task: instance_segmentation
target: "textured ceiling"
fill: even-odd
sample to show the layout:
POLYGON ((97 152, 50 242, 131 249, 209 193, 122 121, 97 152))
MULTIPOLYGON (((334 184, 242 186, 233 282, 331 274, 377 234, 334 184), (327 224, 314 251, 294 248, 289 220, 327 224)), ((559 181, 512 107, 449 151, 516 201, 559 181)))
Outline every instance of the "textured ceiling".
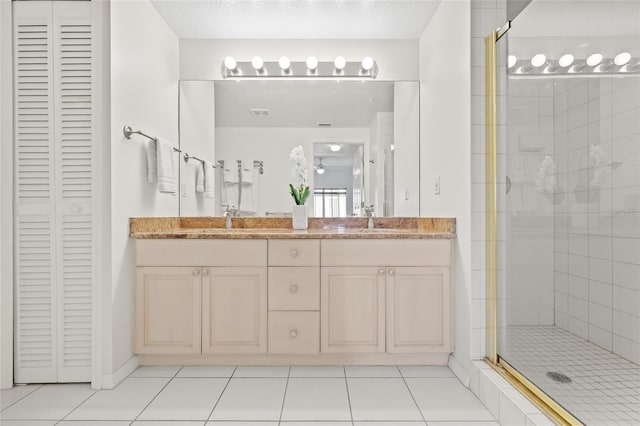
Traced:
POLYGON ((279 80, 233 81, 215 81, 215 97, 216 127, 317 127, 319 123, 330 123, 332 127, 369 127, 376 112, 393 112, 394 90, 392 82, 365 82, 302 80, 283 81, 279 80), (269 116, 255 116, 250 109, 269 109, 269 116))
POLYGON ((179 38, 196 39, 210 38, 269 39, 416 39, 421 35, 441 0, 238 0, 149 0, 179 38))

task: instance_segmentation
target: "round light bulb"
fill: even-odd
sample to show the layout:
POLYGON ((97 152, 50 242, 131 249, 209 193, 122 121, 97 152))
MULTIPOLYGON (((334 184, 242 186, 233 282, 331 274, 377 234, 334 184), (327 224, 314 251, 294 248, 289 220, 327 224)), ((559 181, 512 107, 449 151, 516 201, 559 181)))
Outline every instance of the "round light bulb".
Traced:
POLYGON ((285 71, 289 69, 291 64, 289 57, 283 56, 279 58, 279 65, 281 68, 281 69, 285 71))
POLYGON ((564 68, 570 66, 574 61, 574 56, 571 54, 564 54, 559 58, 558 62, 559 66, 563 67, 564 68))
POLYGON ((530 62, 532 66, 537 67, 543 66, 546 61, 546 57, 545 55, 540 53, 541 54, 537 54, 534 56, 533 57, 530 62))
POLYGON ((346 65, 346 61, 344 57, 343 56, 339 56, 335 58, 334 63, 336 69, 340 71, 343 70, 346 65))
POLYGON ((316 169, 316 171, 319 175, 320 173, 320 175, 325 173, 325 171, 324 167, 320 166, 316 169))
POLYGON ((589 66, 594 67, 601 63, 603 59, 603 55, 598 53, 595 53, 591 55, 586 59, 586 64, 589 66))
POLYGON ((623 66, 630 62, 631 57, 630 53, 626 52, 622 52, 620 53, 614 57, 614 64, 618 66, 623 66))
POLYGON ((229 56, 224 59, 224 65, 227 69, 232 71, 236 69, 237 67, 237 62, 233 57, 229 56))
POLYGON ((332 152, 337 152, 341 150, 341 146, 336 144, 331 144, 329 147, 332 152))
POLYGON ((517 61, 517 57, 513 55, 509 55, 508 58, 508 68, 512 68, 516 65, 517 61))
POLYGON ((374 61, 371 57, 367 56, 362 59, 361 64, 362 68, 364 71, 368 71, 372 69, 374 65, 374 61))
POLYGON ((318 61, 316 57, 312 56, 311 56, 307 58, 306 63, 307 68, 311 71, 315 71, 316 70, 318 65, 318 61))
POLYGON ((262 58, 258 56, 254 56, 251 61, 252 65, 256 70, 260 70, 263 68, 264 64, 264 62, 262 58))

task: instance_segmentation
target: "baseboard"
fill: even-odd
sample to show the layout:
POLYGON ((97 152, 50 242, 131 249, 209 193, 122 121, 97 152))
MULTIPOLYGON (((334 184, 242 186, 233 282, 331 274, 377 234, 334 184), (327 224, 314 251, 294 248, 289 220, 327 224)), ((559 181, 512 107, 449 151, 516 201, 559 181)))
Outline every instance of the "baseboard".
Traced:
POLYGON ((460 380, 464 386, 469 387, 470 385, 470 380, 469 373, 459 360, 455 356, 453 353, 449 355, 448 366, 456 376, 460 380))
POLYGON ((137 356, 134 356, 112 374, 102 374, 102 381, 101 385, 102 389, 112 389, 125 379, 128 376, 139 366, 139 361, 137 356))

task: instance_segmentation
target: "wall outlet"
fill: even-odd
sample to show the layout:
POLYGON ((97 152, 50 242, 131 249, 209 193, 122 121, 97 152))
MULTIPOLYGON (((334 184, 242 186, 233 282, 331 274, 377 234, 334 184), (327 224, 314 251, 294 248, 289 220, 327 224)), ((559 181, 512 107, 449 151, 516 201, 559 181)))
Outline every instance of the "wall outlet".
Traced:
POLYGON ((440 176, 436 176, 434 186, 434 194, 439 195, 440 193, 440 176))

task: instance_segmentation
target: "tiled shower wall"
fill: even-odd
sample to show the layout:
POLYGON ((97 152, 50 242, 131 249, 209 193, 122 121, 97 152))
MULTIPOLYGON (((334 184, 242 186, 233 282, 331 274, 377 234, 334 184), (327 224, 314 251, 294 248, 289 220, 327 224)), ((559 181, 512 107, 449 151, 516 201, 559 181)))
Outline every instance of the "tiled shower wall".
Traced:
POLYGON ((555 320, 556 325, 636 363, 640 363, 640 77, 636 76, 559 79, 555 80, 554 107, 554 159, 558 170, 555 203, 555 320))

